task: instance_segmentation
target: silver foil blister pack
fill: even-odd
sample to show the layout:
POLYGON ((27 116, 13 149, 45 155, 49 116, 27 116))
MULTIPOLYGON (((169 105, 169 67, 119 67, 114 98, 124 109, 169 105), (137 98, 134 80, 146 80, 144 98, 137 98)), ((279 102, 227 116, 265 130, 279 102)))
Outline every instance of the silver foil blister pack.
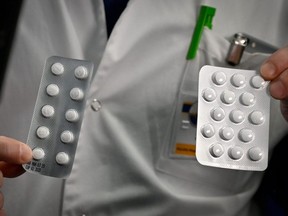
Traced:
POLYGON ((256 70, 247 70, 231 68, 218 67, 206 65, 202 67, 199 73, 198 106, 196 149, 196 158, 203 165, 233 169, 262 171, 266 169, 268 164, 269 134, 270 102, 270 97, 268 89, 268 84, 259 74, 256 70))
POLYGON ((31 147, 33 155, 33 160, 27 164, 23 165, 24 169, 30 172, 37 173, 43 175, 61 178, 67 178, 71 172, 75 155, 86 102, 86 96, 93 73, 93 63, 89 61, 72 59, 56 56, 52 56, 47 59, 44 68, 39 88, 36 102, 27 140, 27 144, 31 147))

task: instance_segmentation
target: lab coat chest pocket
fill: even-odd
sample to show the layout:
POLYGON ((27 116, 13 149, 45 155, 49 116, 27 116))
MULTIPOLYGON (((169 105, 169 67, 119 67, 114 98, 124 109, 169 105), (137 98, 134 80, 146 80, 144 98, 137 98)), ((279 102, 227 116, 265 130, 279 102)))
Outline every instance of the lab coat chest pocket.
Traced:
MULTIPOLYGON (((195 59, 186 62, 185 71, 183 74, 179 89, 170 118, 169 124, 166 129, 165 137, 163 141, 161 151, 158 159, 156 165, 158 171, 165 175, 171 175, 175 177, 199 184, 204 184, 208 187, 229 190, 243 184, 253 175, 252 172, 246 172, 234 170, 206 167, 198 163, 195 155, 196 143, 197 110, 198 80, 198 73, 201 67, 205 65, 209 65, 227 67, 233 67, 226 63, 226 57, 230 45, 229 41, 209 30, 204 30, 203 36, 195 59)), ((243 69, 259 70, 261 64, 266 59, 268 55, 259 53, 252 54, 244 52, 241 62, 237 67, 243 69)))

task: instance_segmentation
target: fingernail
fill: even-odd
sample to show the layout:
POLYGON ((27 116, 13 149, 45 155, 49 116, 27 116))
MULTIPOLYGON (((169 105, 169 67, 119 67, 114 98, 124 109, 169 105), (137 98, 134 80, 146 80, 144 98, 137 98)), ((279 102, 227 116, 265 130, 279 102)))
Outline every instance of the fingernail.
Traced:
POLYGON ((20 148, 21 156, 20 156, 22 161, 25 163, 31 161, 32 159, 32 151, 29 146, 25 145, 22 145, 20 148))
POLYGON ((263 77, 270 80, 271 79, 275 78, 276 73, 276 69, 275 65, 269 62, 267 62, 263 64, 261 68, 261 73, 263 77))

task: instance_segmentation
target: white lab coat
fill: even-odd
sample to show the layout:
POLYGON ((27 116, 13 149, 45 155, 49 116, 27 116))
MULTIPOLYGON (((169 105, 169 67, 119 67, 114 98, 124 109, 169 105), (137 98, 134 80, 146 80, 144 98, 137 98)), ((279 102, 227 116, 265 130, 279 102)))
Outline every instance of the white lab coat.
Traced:
MULTIPOLYGON (((86 110, 72 173, 66 181, 24 173, 20 178, 6 180, 3 191, 6 195, 5 206, 8 215, 18 216, 53 216, 57 215, 70 216, 90 215, 105 216, 161 216, 213 215, 230 216, 249 215, 253 209, 249 202, 261 180, 263 172, 250 172, 204 167, 195 160, 177 160, 167 157, 163 151, 168 142, 167 135, 171 129, 171 121, 183 75, 189 79, 189 74, 184 74, 186 63, 185 58, 200 6, 206 4, 217 8, 213 30, 205 30, 193 65, 196 73, 203 64, 224 65, 229 43, 226 38, 236 32, 243 31, 279 47, 286 43, 288 30, 285 25, 287 1, 256 0, 252 1, 236 1, 146 0, 131 0, 115 27, 106 45, 105 19, 102 1, 48 1, 26 0, 24 5, 10 62, 0 106, 1 134, 15 138, 25 142, 27 136, 43 66, 46 58, 52 55, 92 60, 97 68, 89 93, 86 110), (94 98, 102 102, 102 109, 96 113, 90 106, 94 98)), ((278 101, 273 100, 270 139, 271 149, 280 140, 287 131, 287 125, 280 114, 278 101)), ((257 69, 267 54, 246 54, 240 67, 257 69)))

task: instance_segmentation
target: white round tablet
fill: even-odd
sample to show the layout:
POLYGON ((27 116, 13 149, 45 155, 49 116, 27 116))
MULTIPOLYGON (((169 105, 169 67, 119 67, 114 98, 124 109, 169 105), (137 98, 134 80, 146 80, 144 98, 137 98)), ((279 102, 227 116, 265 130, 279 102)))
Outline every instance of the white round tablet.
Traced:
POLYGON ((250 149, 249 148, 248 154, 249 158, 254 161, 258 161, 262 159, 263 155, 263 154, 262 150, 258 147, 254 147, 250 149))
POLYGON ((74 134, 70 131, 67 130, 61 133, 61 141, 64 143, 72 143, 74 140, 74 134))
POLYGON ((208 138, 212 137, 215 133, 215 131, 212 125, 211 124, 207 124, 203 126, 201 130, 203 136, 207 138, 208 138))
POLYGON ((226 104, 232 104, 235 100, 236 97, 234 92, 227 90, 226 90, 222 92, 221 97, 222 102, 226 104))
POLYGON ((225 116, 225 111, 220 107, 216 107, 218 108, 214 108, 211 112, 210 114, 212 119, 216 120, 214 121, 219 121, 223 120, 225 116))
POLYGON ((68 164, 70 159, 68 154, 64 152, 59 152, 56 156, 56 162, 60 165, 64 165, 68 164))
POLYGON ((222 145, 218 143, 211 146, 213 147, 210 148, 210 152, 212 156, 217 158, 223 155, 224 151, 224 149, 222 145))
POLYGON ((89 74, 87 68, 83 66, 79 66, 75 69, 74 73, 76 78, 81 79, 85 79, 87 78, 89 74))
POLYGON ((66 120, 70 122, 75 122, 79 120, 79 113, 74 109, 70 109, 66 111, 65 116, 66 120))
POLYGON ((244 153, 243 154, 243 149, 240 147, 238 146, 234 146, 236 147, 231 148, 229 152, 229 155, 231 159, 238 160, 241 158, 242 158, 242 157, 244 153))
POLYGON ((202 95, 203 99, 207 101, 207 102, 211 102, 215 100, 216 98, 216 93, 213 89, 209 88, 206 88, 202 93, 202 95))
POLYGON ((57 96, 59 93, 59 87, 55 84, 49 84, 46 89, 46 91, 48 95, 54 97, 52 96, 57 96))
POLYGON ((241 104, 243 104, 245 106, 251 106, 255 104, 255 96, 251 93, 247 92, 243 92, 245 93, 241 94, 240 99, 241 104))
POLYGON ((254 132, 250 129, 244 128, 240 130, 239 133, 239 138, 241 141, 246 143, 252 141, 254 138, 254 132))
POLYGON ((261 76, 257 75, 255 77, 254 75, 251 79, 251 83, 252 87, 256 88, 257 89, 263 88, 265 86, 266 82, 261 76))
POLYGON ((230 116, 229 114, 230 119, 232 122, 237 124, 243 122, 245 118, 245 117, 244 113, 240 110, 233 110, 232 112, 231 110, 230 116))
POLYGON ((53 116, 55 112, 55 110, 53 106, 49 105, 46 105, 42 107, 41 112, 44 117, 49 118, 53 116))
POLYGON ((242 74, 234 74, 231 78, 231 82, 233 86, 238 87, 238 88, 244 86, 245 84, 245 76, 242 74))
POLYGON ((43 149, 41 148, 37 148, 39 147, 35 148, 32 150, 32 157, 36 160, 40 160, 44 158, 45 157, 45 153, 43 149))
POLYGON ((37 136, 41 139, 43 139, 47 138, 50 134, 50 132, 48 128, 44 126, 41 126, 37 128, 36 132, 37 136))
POLYGON ((70 95, 71 99, 78 101, 78 100, 82 100, 84 97, 84 92, 79 88, 74 88, 70 91, 70 95))
POLYGON ((219 72, 215 72, 212 76, 212 80, 214 84, 219 85, 223 85, 226 81, 226 76, 224 72, 218 71, 219 72))
POLYGON ((63 74, 64 70, 64 66, 60 63, 58 62, 59 63, 55 63, 51 66, 51 70, 54 75, 59 75, 63 74))
POLYGON ((259 125, 263 123, 265 120, 264 114, 260 111, 254 111, 249 115, 249 119, 251 123, 255 125, 259 125))
POLYGON ((232 139, 234 136, 234 130, 230 127, 224 127, 222 128, 221 128, 219 132, 221 134, 219 134, 222 139, 227 141, 232 139))

